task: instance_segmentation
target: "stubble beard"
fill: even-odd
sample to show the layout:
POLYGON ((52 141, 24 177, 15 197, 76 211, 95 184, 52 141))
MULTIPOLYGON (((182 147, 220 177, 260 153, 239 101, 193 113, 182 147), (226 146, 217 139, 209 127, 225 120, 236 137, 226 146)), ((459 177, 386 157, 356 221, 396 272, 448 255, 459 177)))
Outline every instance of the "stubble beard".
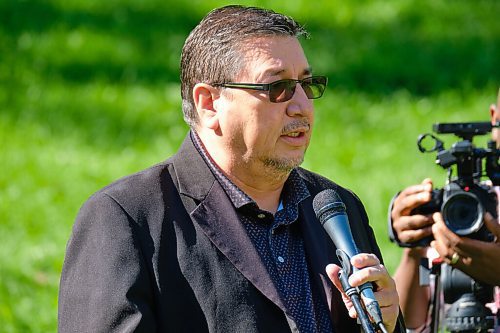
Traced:
POLYGON ((269 173, 269 176, 279 180, 283 180, 287 178, 292 170, 299 166, 303 163, 304 159, 304 155, 296 158, 275 158, 267 157, 262 160, 267 172, 269 173))

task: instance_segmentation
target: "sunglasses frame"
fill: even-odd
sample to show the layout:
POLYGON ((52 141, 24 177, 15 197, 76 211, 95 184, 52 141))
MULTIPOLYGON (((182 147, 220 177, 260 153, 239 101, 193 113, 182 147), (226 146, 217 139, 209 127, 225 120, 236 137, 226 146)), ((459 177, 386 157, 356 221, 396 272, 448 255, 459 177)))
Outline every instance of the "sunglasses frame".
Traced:
MULTIPOLYGON (((329 79, 325 76, 312 76, 300 80, 294 79, 284 79, 265 84, 247 83, 216 83, 211 85, 215 87, 220 87, 240 89, 245 89, 263 91, 268 91, 269 100, 273 103, 280 103, 285 102, 291 99, 294 95, 297 83, 307 92, 302 85, 305 83, 309 83, 314 85, 323 86, 320 95, 316 97, 312 97, 306 96, 310 99, 317 99, 321 97, 326 89, 326 87, 329 79), (271 98, 271 93, 272 87, 285 82, 292 82, 296 85, 290 85, 292 92, 289 98, 279 101, 276 100, 276 98, 271 98)), ((286 89, 282 90, 286 92, 286 89)))

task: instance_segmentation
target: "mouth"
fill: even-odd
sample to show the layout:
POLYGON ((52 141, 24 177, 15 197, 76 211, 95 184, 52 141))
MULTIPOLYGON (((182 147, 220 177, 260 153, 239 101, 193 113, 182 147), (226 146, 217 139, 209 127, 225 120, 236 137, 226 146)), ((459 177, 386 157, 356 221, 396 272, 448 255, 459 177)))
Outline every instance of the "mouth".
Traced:
POLYGON ((285 128, 285 129, 281 135, 287 137, 294 138, 303 137, 310 130, 310 126, 311 125, 307 124, 306 125, 294 126, 291 128, 285 128))
POLYGON ((289 128, 281 134, 281 139, 289 145, 296 148, 303 147, 308 145, 310 128, 309 124, 302 124, 299 126, 294 126, 293 128, 289 128))
POLYGON ((284 135, 290 137, 295 137, 293 138, 298 137, 304 135, 304 132, 298 132, 300 131, 295 132, 292 132, 284 135))

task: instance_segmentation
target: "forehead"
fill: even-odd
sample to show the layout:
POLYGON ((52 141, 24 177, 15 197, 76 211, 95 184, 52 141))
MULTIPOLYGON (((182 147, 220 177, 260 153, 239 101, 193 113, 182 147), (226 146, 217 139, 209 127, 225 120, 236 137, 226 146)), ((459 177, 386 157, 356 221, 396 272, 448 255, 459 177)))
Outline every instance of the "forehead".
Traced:
POLYGON ((288 36, 271 36, 269 37, 252 38, 245 41, 240 49, 242 60, 244 64, 242 72, 239 76, 240 78, 245 77, 256 79, 264 79, 268 77, 289 78, 299 77, 311 73, 310 67, 301 45, 296 37, 288 36))

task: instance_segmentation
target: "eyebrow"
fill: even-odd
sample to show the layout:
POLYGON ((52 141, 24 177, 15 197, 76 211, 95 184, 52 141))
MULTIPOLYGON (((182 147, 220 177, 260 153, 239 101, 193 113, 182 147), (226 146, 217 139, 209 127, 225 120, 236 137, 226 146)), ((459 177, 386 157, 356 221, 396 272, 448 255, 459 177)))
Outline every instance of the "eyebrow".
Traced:
POLYGON ((303 75, 311 75, 313 71, 312 72, 312 67, 308 66, 310 67, 307 67, 305 70, 304 68, 303 75))
MULTIPOLYGON (((277 76, 285 72, 285 69, 280 69, 276 70, 270 69, 263 73, 264 75, 277 76)), ((312 74, 312 67, 308 66, 310 67, 305 68, 300 75, 305 76, 307 76, 312 74)))

